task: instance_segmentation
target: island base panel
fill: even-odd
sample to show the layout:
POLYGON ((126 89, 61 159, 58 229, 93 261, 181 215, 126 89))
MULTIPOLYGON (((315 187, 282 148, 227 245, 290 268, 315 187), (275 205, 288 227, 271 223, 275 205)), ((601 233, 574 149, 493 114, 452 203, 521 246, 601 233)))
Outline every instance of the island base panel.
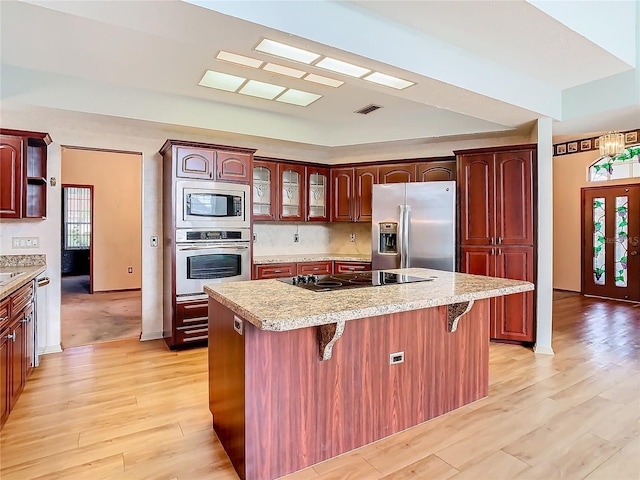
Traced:
POLYGON ((245 321, 242 335, 233 330, 233 312, 211 298, 209 308, 209 344, 210 408, 213 415, 213 426, 240 477, 249 480, 273 479, 333 457, 403 430, 487 396, 488 388, 489 300, 477 300, 472 309, 461 318, 456 332, 447 332, 447 306, 385 315, 345 322, 344 335, 334 344, 332 358, 323 362, 318 351, 320 329, 316 327, 280 332, 263 331, 245 321), (390 365, 390 353, 404 352, 404 363, 390 365))

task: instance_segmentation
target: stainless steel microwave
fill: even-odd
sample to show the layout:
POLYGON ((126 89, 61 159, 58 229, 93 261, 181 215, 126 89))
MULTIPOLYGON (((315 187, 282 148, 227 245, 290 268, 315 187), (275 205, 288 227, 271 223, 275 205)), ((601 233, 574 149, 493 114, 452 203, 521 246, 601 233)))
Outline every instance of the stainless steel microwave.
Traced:
POLYGON ((176 217, 176 228, 184 228, 215 227, 217 226, 250 228, 250 212, 248 208, 250 197, 250 189, 249 185, 219 183, 207 181, 180 181, 175 183, 177 188, 176 217))

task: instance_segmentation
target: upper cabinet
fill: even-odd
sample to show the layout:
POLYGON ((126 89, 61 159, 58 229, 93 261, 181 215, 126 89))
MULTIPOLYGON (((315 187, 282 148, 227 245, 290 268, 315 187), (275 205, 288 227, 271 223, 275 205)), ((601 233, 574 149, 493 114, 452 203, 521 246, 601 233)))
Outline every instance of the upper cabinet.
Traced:
POLYGON ((0 218, 46 218, 47 183, 47 146, 51 143, 51 139, 47 133, 0 129, 0 218))
POLYGON ((278 164, 279 196, 279 214, 278 219, 288 221, 305 221, 305 167, 301 165, 283 164, 278 164))
POLYGON ((354 191, 353 187, 354 179, 354 168, 331 168, 331 175, 332 194, 331 221, 345 221, 349 222, 354 221, 354 203, 353 199, 354 191))
POLYGON ((329 168, 306 166, 306 173, 307 197, 307 204, 306 221, 323 221, 325 222, 329 220, 329 195, 330 187, 329 168))
POLYGON ((272 162, 256 160, 253 164, 253 220, 276 220, 277 214, 277 164, 272 162))
POLYGON ((354 168, 354 196, 353 194, 355 209, 354 213, 355 215, 354 221, 359 222, 370 222, 372 219, 372 199, 373 185, 379 183, 379 168, 376 166, 367 166, 365 167, 358 167, 354 168))
POLYGON ((436 161, 418 164, 416 170, 416 181, 420 182, 435 181, 456 181, 456 176, 457 164, 455 160, 451 161, 436 161))
POLYGON ((460 173, 459 177, 461 208, 461 245, 534 245, 533 224, 533 186, 532 173, 534 153, 532 148, 509 151, 483 152, 459 155, 459 163, 460 173))
POLYGON ((415 181, 416 164, 413 163, 409 164, 396 164, 385 166, 379 166, 379 183, 383 184, 394 183, 406 183, 415 181))
POLYGON ((175 140, 167 140, 159 152, 162 156, 170 155, 175 166, 175 179, 208 180, 237 183, 251 183, 252 159, 255 150, 242 148, 175 140))

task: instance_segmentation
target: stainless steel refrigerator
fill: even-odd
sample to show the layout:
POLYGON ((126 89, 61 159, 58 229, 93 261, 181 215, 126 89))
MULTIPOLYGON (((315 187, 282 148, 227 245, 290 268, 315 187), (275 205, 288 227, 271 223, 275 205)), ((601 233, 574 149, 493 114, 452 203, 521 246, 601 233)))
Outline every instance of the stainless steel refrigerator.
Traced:
POLYGON ((450 271, 455 270, 455 222, 456 184, 452 181, 383 184, 373 185, 372 244, 372 268, 376 270, 398 268, 419 267, 450 271))

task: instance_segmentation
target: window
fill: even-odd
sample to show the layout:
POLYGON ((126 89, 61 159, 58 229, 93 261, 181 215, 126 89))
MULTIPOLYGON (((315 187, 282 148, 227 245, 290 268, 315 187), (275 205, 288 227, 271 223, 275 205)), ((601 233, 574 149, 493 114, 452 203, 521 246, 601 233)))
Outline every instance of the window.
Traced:
POLYGON ((623 154, 612 157, 602 157, 589 167, 589 181, 594 182, 623 179, 628 178, 636 178, 640 177, 640 146, 627 147, 623 154))
POLYGON ((64 202, 64 249, 89 249, 90 245, 91 229, 91 188, 68 187, 63 188, 64 202))

